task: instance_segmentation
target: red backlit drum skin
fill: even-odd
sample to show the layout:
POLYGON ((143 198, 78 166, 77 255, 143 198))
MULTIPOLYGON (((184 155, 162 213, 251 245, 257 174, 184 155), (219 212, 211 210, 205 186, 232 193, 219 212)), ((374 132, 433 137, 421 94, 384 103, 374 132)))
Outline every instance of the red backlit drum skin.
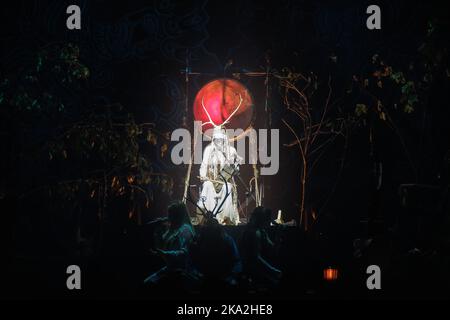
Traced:
MULTIPOLYGON (((194 119, 203 123, 208 122, 208 117, 202 106, 202 100, 213 122, 217 125, 222 124, 236 108, 240 103, 239 93, 243 100, 239 109, 226 126, 227 129, 241 129, 245 131, 251 124, 254 109, 253 100, 248 90, 243 84, 236 80, 232 79, 223 78, 214 80, 209 82, 198 92, 194 101, 194 119)), ((204 132, 213 127, 210 123, 202 127, 204 132)))

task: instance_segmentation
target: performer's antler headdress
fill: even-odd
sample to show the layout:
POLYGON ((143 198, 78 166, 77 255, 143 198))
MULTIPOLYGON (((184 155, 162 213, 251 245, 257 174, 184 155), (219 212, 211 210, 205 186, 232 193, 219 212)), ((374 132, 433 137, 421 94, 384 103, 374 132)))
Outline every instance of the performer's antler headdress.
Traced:
POLYGON ((204 104, 203 96, 201 101, 203 109, 208 117, 209 121, 207 122, 202 123, 202 127, 207 124, 211 124, 214 128, 214 132, 213 135, 214 137, 214 133, 219 133, 219 131, 222 135, 222 130, 224 125, 228 124, 231 119, 234 115, 239 109, 243 101, 241 94, 239 94, 239 100, 240 100, 238 105, 235 109, 222 124, 217 124, 213 121, 204 104))

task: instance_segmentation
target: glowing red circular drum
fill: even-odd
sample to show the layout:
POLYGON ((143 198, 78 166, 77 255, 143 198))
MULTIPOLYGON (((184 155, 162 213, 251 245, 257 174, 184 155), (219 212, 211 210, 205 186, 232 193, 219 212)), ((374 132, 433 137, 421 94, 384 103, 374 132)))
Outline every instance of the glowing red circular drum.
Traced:
MULTIPOLYGON (((239 105, 240 99, 239 94, 242 98, 242 102, 238 110, 225 126, 228 129, 241 129, 245 131, 251 126, 253 115, 253 100, 247 88, 241 82, 231 79, 224 78, 211 81, 204 85, 197 94, 195 99, 193 108, 195 121, 209 122, 208 116, 202 106, 202 98, 205 107, 210 115, 213 122, 217 125, 223 124, 223 123, 239 105)), ((204 132, 213 127, 210 123, 202 127, 204 132)))

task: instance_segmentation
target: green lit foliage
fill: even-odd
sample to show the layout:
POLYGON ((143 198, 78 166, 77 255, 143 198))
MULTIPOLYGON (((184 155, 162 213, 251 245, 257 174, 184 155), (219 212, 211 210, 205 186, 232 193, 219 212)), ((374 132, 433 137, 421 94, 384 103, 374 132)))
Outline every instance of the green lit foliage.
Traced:
MULTIPOLYGON (((83 172, 79 179, 66 178, 75 186, 79 184, 89 184, 89 197, 106 196, 123 196, 136 191, 142 193, 145 200, 145 205, 148 207, 153 194, 147 191, 151 188, 157 188, 166 193, 171 194, 173 186, 172 178, 162 173, 155 172, 149 159, 141 150, 141 144, 150 144, 154 147, 167 148, 167 134, 160 134, 153 128, 153 124, 137 124, 131 114, 123 112, 120 105, 102 106, 102 112, 93 112, 85 119, 72 126, 58 138, 50 141, 47 146, 48 160, 60 162, 72 168, 77 168, 78 163, 82 164, 78 172, 83 172), (101 184, 103 195, 96 191, 101 184)), ((166 156, 165 152, 162 156, 166 156)))
POLYGON ((372 67, 370 72, 353 76, 353 82, 361 91, 365 93, 363 101, 358 101, 355 106, 355 115, 359 118, 365 118, 371 111, 377 113, 379 119, 384 120, 388 119, 387 114, 398 114, 413 115, 422 107, 428 103, 429 89, 437 79, 449 79, 449 64, 447 44, 447 39, 441 24, 438 20, 429 20, 423 41, 416 51, 411 54, 408 61, 404 61, 401 67, 395 67, 383 61, 379 54, 373 55, 371 63, 372 67), (360 107, 365 104, 367 111, 360 107))
POLYGON ((393 111, 395 112, 399 110, 406 114, 410 114, 414 112, 419 104, 419 98, 415 82, 407 78, 402 71, 396 71, 392 66, 386 65, 384 61, 380 60, 380 58, 377 54, 372 57, 372 63, 375 71, 368 75, 364 76, 354 76, 353 81, 360 91, 366 94, 361 95, 367 101, 356 103, 354 113, 357 118, 366 118, 370 112, 374 112, 381 121, 388 121, 388 115, 393 111))
POLYGON ((79 61, 80 53, 78 47, 71 44, 66 45, 57 45, 40 50, 35 56, 32 64, 25 66, 19 73, 10 75, 10 78, 3 78, 0 82, 0 107, 8 109, 9 112, 23 116, 38 116, 54 117, 65 111, 66 107, 63 101, 58 93, 63 86, 68 86, 73 90, 79 89, 85 84, 89 77, 89 68, 79 61))
POLYGON ((157 133, 152 124, 137 124, 133 115, 129 113, 120 105, 100 105, 92 106, 82 101, 89 101, 84 98, 90 75, 89 69, 82 61, 79 48, 72 44, 58 44, 46 47, 38 51, 27 65, 20 68, 20 72, 13 72, 0 78, 0 112, 3 122, 8 123, 18 135, 11 134, 12 144, 16 145, 11 163, 20 167, 3 169, 17 171, 29 168, 33 174, 32 184, 28 181, 17 181, 22 196, 39 191, 52 199, 58 198, 69 203, 81 202, 88 198, 102 203, 101 208, 113 197, 126 197, 138 206, 137 201, 142 205, 149 206, 153 195, 152 190, 158 190, 170 194, 173 188, 173 180, 166 175, 155 171, 148 157, 142 150, 143 144, 158 150, 161 157, 165 157, 168 149, 168 133, 157 133), (27 144, 19 143, 26 138, 27 144))

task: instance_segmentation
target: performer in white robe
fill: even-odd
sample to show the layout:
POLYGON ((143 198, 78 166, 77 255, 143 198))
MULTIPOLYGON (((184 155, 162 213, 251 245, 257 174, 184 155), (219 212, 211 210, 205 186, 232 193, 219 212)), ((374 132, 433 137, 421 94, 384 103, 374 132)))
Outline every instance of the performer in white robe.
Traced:
POLYGON ((200 169, 200 178, 203 182, 201 194, 198 204, 201 208, 205 208, 209 211, 217 210, 225 198, 225 201, 217 214, 216 219, 222 224, 230 224, 235 225, 239 224, 239 216, 237 208, 237 198, 236 185, 232 176, 227 181, 227 187, 219 174, 224 167, 235 174, 237 174, 243 159, 237 153, 236 149, 230 145, 226 133, 219 127, 215 127, 213 133, 212 142, 206 148, 203 155, 202 163, 200 169), (227 197, 227 190, 229 194, 227 197))

